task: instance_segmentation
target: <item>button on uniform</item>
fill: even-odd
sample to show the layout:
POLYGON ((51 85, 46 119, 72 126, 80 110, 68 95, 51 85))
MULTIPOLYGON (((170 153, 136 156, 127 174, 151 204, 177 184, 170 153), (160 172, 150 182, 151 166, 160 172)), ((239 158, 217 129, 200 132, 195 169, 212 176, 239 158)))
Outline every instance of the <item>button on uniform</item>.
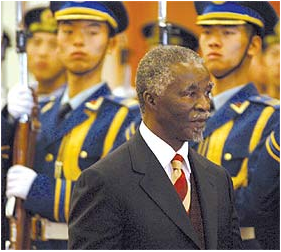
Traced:
POLYGON ((226 161, 230 161, 232 158, 232 154, 230 153, 226 153, 224 154, 224 158, 226 161))
POLYGON ((86 151, 81 151, 80 153, 80 157, 83 158, 87 158, 88 154, 86 151))
POLYGON ((50 162, 53 161, 54 157, 53 154, 49 153, 45 156, 45 158, 46 162, 50 162))

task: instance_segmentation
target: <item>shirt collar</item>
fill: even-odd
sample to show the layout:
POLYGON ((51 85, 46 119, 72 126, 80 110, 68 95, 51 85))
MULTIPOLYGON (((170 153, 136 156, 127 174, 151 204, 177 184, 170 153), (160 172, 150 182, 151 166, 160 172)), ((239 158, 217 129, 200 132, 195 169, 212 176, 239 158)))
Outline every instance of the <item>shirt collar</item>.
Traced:
MULTIPOLYGON (((187 140, 177 152, 174 151, 172 147, 160 138, 155 134, 147 127, 143 121, 142 121, 139 128, 140 132, 140 133, 147 144, 158 160, 163 168, 167 167, 170 163, 171 161, 174 157, 176 153, 180 154, 184 159, 186 164, 189 164, 188 157, 188 144, 187 140)), ((189 165, 187 165, 189 173, 190 171, 191 173, 189 165)))
POLYGON ((47 94, 42 94, 38 96, 38 102, 41 103, 45 102, 52 101, 61 96, 63 93, 66 87, 66 84, 63 85, 52 92, 53 93, 47 94))
POLYGON ((65 104, 65 103, 69 102, 70 105, 73 110, 74 110, 79 107, 82 103, 83 102, 95 92, 105 83, 103 82, 99 83, 94 85, 94 86, 87 89, 81 92, 72 98, 70 99, 68 95, 68 86, 66 89, 61 100, 61 105, 65 104))
POLYGON ((213 97, 213 102, 215 110, 219 110, 229 99, 241 89, 245 86, 243 85, 236 87, 225 91, 225 92, 219 94, 213 97))

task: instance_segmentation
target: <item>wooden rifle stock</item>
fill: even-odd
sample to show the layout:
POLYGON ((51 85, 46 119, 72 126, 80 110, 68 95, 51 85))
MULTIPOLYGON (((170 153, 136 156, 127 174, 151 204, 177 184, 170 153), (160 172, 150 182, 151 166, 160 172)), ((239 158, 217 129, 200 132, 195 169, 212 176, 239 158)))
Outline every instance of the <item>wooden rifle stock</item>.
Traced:
MULTIPOLYGON (((28 167, 32 167, 33 163, 36 141, 36 137, 41 127, 38 117, 39 113, 39 108, 37 100, 35 99, 35 105, 33 109, 31 117, 23 116, 19 121, 16 129, 14 141, 13 152, 13 164, 18 164, 23 165, 28 167)), ((31 243, 31 217, 29 213, 25 210, 23 206, 24 202, 21 198, 16 198, 14 214, 10 219, 10 248, 12 249, 21 250, 26 249, 26 250, 30 249, 31 243)))
MULTIPOLYGON (((16 129, 13 148, 13 165, 18 164, 32 168, 33 164, 36 141, 36 136, 41 127, 39 120, 39 108, 37 98, 33 93, 34 99, 34 103, 35 105, 32 110, 31 116, 23 115, 20 118, 16 129)), ((10 249, 22 250, 25 249, 30 249, 31 245, 31 215, 23 208, 24 201, 17 197, 16 200, 13 215, 9 217, 10 219, 10 249)), ((27 56, 25 51, 26 41, 26 34, 24 28, 23 16, 26 2, 18 1, 16 2, 17 14, 17 38, 17 52, 19 53, 20 69, 20 81, 23 85, 28 86, 27 56)))

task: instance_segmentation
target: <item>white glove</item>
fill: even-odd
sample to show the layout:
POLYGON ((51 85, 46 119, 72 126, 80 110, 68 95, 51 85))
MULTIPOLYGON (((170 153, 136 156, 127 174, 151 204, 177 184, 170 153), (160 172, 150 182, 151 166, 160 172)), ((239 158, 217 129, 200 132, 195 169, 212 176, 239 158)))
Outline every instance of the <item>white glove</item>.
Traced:
POLYGON ((7 174, 7 179, 6 194, 7 198, 9 198, 13 196, 18 197, 25 200, 27 196, 33 182, 37 176, 37 173, 33 170, 27 167, 20 165, 15 165, 11 167, 10 167, 7 174))
POLYGON ((34 106, 34 102, 31 89, 25 86, 21 85, 18 84, 11 88, 9 92, 8 91, 7 102, 7 108, 9 113, 14 119, 18 119, 20 116, 24 114, 31 115, 32 107, 34 106))

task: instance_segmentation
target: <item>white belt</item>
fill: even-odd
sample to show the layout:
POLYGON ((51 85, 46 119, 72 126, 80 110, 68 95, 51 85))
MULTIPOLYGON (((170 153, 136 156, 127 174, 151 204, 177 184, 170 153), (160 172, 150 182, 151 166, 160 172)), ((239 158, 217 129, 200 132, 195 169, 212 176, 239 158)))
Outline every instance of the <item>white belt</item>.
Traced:
POLYGON ((257 238, 255 236, 255 228, 253 227, 241 227, 240 230, 240 232, 242 240, 248 240, 257 238))
POLYGON ((50 240, 68 240, 68 228, 66 223, 51 222, 48 219, 35 217, 33 218, 32 219, 32 237, 33 241, 38 239, 43 241, 50 240))

